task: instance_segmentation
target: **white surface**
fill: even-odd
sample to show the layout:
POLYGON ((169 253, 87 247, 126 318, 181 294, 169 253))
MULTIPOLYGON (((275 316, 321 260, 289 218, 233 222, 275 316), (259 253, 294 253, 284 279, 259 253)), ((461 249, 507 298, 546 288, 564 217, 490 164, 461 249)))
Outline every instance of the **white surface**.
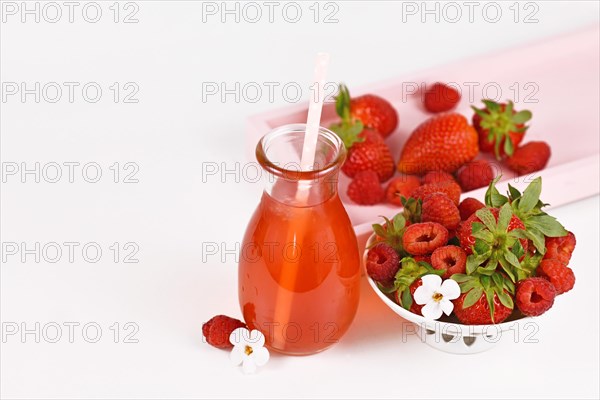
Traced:
POLYGON ((578 246, 572 262, 578 278, 574 291, 560 298, 549 314, 539 319, 538 344, 511 343, 479 355, 460 357, 440 353, 420 343, 413 334, 401 343, 402 320, 377 299, 366 284, 357 319, 341 343, 320 355, 297 358, 275 356, 257 376, 246 377, 229 365, 228 355, 201 342, 201 324, 217 313, 239 316, 235 256, 223 252, 212 256, 202 251, 212 242, 231 250, 239 240, 258 200, 262 185, 245 182, 236 175, 202 177, 203 163, 224 163, 231 169, 245 161, 244 117, 285 103, 279 91, 272 102, 265 95, 256 103, 211 97, 202 102, 202 82, 241 82, 297 82, 307 89, 315 53, 323 49, 333 54, 329 80, 358 85, 444 62, 573 30, 599 21, 597 2, 539 2, 538 24, 514 23, 509 3, 502 3, 505 18, 493 25, 475 13, 475 23, 421 22, 417 16, 401 22, 401 3, 339 3, 338 24, 313 24, 308 3, 302 5, 305 17, 297 24, 286 23, 277 13, 275 23, 220 22, 216 17, 202 23, 202 5, 190 2, 139 2, 138 24, 114 24, 108 2, 102 4, 104 18, 97 24, 86 23, 76 12, 74 23, 22 23, 10 16, 0 29, 1 82, 98 82, 104 91, 101 101, 92 105, 77 97, 73 103, 1 102, 1 162, 98 162, 104 177, 98 184, 85 183, 78 174, 73 183, 23 183, 12 177, 1 187, 1 242, 98 242, 104 252, 101 262, 86 263, 78 252, 74 263, 21 262, 13 255, 1 268, 1 322, 39 324, 78 322, 73 343, 69 343, 66 327, 58 344, 10 335, 1 346, 1 394, 3 398, 55 398, 327 397, 599 397, 598 285, 599 197, 556 209, 554 214, 578 236, 578 246), (113 103, 109 86, 114 82, 134 82, 140 87, 137 104, 113 103), (114 242, 139 244, 138 264, 114 263, 109 245, 114 242), (112 171, 107 168, 115 162, 139 164, 138 183, 111 183, 112 171), (104 332, 98 344, 86 343, 79 328, 87 322, 97 322, 104 332), (129 321, 139 325, 138 343, 123 343, 123 324, 129 321), (110 325, 121 323, 119 343, 114 344, 110 325))

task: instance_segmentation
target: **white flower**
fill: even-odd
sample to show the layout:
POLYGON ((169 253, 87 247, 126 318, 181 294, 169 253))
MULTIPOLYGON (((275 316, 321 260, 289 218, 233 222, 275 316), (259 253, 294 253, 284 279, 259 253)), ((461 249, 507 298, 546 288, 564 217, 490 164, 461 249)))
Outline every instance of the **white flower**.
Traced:
POLYGON ((414 297, 415 302, 419 305, 423 305, 421 312, 425 318, 434 320, 440 318, 443 313, 450 315, 453 310, 454 304, 450 301, 459 297, 461 293, 460 288, 457 282, 451 279, 447 279, 442 284, 442 278, 434 274, 422 276, 422 285, 415 290, 414 297))
POLYGON ((256 371, 257 367, 265 365, 269 359, 269 352, 264 346, 265 342, 265 338, 263 334, 257 330, 250 331, 245 328, 236 328, 231 334, 229 338, 230 343, 235 345, 230 355, 231 362, 236 366, 242 364, 243 373, 252 373, 256 371))

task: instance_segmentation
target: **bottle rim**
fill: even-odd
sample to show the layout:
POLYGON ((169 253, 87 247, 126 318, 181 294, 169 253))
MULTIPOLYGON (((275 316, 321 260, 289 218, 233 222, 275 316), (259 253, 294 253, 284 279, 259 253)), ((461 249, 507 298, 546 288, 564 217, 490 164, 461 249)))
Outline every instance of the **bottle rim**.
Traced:
POLYGON ((344 161, 346 156, 346 150, 343 142, 339 136, 325 127, 319 127, 319 141, 325 140, 330 143, 335 151, 335 156, 328 163, 321 167, 310 170, 300 170, 300 165, 297 163, 289 163, 283 166, 277 164, 268 158, 267 154, 268 148, 268 144, 282 136, 297 133, 304 133, 306 130, 306 124, 302 123, 284 125, 276 128, 264 135, 258 143, 256 149, 256 158, 261 167, 272 174, 290 180, 312 180, 329 174, 340 167, 344 161), (296 166, 296 169, 284 168, 290 164, 296 166))

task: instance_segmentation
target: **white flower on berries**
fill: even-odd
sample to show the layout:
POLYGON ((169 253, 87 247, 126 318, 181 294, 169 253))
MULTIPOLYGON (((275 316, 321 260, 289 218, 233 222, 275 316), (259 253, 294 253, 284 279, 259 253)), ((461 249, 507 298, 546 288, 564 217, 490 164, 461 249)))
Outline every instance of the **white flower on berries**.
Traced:
POLYGON ((247 328, 237 328, 230 334, 229 341, 234 347, 230 355, 230 359, 234 366, 242 365, 243 372, 247 374, 255 372, 257 368, 266 364, 269 359, 269 351, 264 347, 265 341, 265 337, 260 331, 256 330, 249 331, 247 328))
POLYGON ((414 297, 415 302, 419 305, 423 305, 421 312, 425 318, 434 320, 440 318, 443 313, 450 316, 454 307, 452 301, 460 296, 461 292, 460 288, 457 282, 451 279, 447 279, 443 282, 440 276, 432 274, 421 277, 422 285, 415 290, 414 297))

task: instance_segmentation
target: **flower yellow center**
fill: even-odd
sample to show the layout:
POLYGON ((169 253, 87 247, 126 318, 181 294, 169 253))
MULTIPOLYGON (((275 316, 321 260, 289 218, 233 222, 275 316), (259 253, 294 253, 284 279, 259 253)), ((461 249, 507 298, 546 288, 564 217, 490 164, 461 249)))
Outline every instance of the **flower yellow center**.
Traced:
POLYGON ((443 295, 441 293, 435 292, 432 297, 435 302, 439 302, 443 299, 443 295))
POLYGON ((247 345, 245 347, 245 354, 249 356, 249 355, 253 353, 253 351, 252 347, 251 347, 247 345))

